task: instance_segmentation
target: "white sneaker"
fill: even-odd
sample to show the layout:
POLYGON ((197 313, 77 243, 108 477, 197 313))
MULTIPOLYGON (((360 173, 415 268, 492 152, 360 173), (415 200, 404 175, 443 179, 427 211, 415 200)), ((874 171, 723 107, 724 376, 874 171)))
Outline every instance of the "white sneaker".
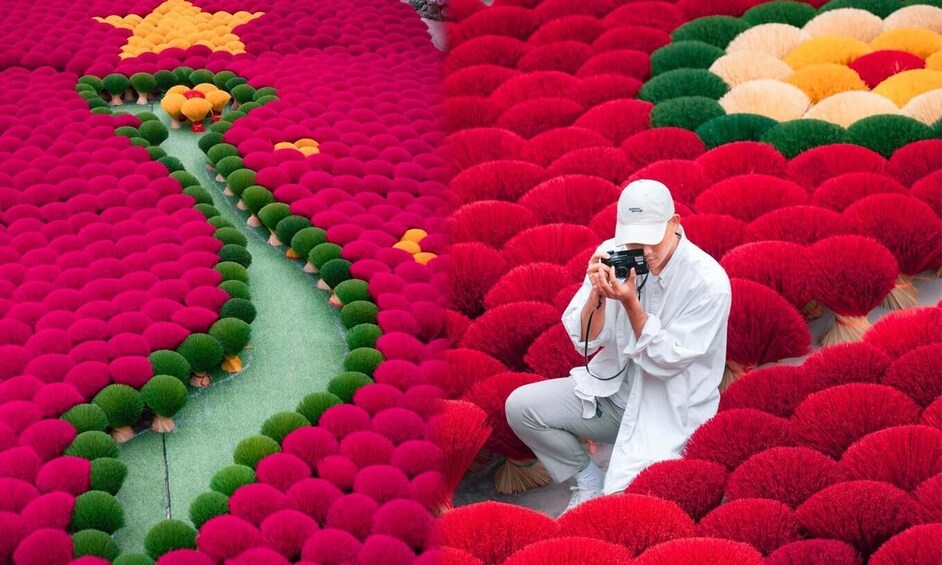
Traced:
POLYGON ((603 492, 597 489, 587 489, 577 485, 569 488, 573 492, 569 504, 561 515, 589 500, 602 496, 603 492))

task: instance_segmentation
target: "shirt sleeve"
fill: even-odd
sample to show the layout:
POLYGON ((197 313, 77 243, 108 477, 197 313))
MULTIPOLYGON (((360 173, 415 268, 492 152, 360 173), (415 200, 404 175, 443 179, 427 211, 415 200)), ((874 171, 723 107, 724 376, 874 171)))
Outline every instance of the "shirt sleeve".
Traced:
MULTIPOLYGON (((577 352, 581 354, 585 351, 585 342, 579 338, 583 330, 581 316, 582 310, 591 294, 591 284, 586 275, 582 285, 564 311, 562 317, 562 322, 570 337, 577 352)), ((608 311, 610 301, 606 300, 603 308, 596 312, 595 316, 599 315, 604 308, 606 321, 597 337, 588 343, 588 354, 591 355, 595 352, 610 339, 611 315, 608 311)))
POLYGON ((694 299, 689 308, 676 317, 667 327, 663 327, 658 315, 649 314, 639 338, 634 339, 634 334, 630 331, 629 344, 624 351, 640 368, 649 374, 663 380, 669 379, 683 372, 696 360, 707 353, 714 344, 723 345, 726 339, 716 340, 718 333, 726 331, 731 303, 731 295, 724 293, 694 299))

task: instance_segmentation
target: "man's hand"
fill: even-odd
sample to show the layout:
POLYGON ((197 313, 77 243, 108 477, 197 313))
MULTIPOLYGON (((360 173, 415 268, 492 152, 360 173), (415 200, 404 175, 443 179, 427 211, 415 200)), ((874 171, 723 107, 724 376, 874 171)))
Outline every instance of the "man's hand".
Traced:
MULTIPOLYGON (((593 294, 605 298, 610 298, 618 300, 626 310, 635 338, 639 337, 648 317, 641 305, 637 295, 636 274, 634 268, 630 268, 628 277, 623 284, 615 276, 614 267, 608 266, 599 261, 603 258, 610 258, 607 253, 601 251, 595 253, 591 258, 586 272, 593 287, 593 294)), ((601 323, 595 333, 596 336, 601 328, 601 323)), ((588 314, 584 311, 583 318, 588 314)))
POLYGON ((596 293, 600 293, 601 284, 602 280, 605 276, 605 272, 608 268, 605 264, 601 263, 601 259, 607 259, 611 256, 607 252, 603 251, 596 251, 591 257, 588 264, 586 272, 588 279, 591 284, 593 289, 596 293))
POLYGON ((603 276, 600 276, 600 281, 599 292, 603 297, 615 299, 623 304, 628 305, 638 301, 637 295, 636 276, 634 268, 630 268, 628 277, 623 283, 616 278, 614 267, 603 265, 603 276))

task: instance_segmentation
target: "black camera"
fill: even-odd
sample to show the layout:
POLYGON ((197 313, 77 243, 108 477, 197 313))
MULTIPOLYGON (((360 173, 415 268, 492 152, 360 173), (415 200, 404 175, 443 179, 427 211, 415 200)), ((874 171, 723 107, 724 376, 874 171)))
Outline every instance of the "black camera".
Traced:
POLYGON ((631 268, 634 268, 636 275, 648 274, 648 268, 642 248, 636 250, 614 251, 608 251, 609 259, 602 258, 601 261, 605 265, 614 267, 616 278, 623 279, 628 277, 631 268))

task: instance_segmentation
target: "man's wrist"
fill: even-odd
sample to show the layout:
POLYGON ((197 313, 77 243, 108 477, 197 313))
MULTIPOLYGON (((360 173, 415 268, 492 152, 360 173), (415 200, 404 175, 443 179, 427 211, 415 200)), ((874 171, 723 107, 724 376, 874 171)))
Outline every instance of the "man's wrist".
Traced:
POLYGON ((605 297, 596 291, 592 290, 585 306, 586 309, 592 309, 596 308, 600 304, 605 304, 605 297))
POLYGON ((635 312, 643 312, 643 308, 639 300, 636 296, 632 294, 627 297, 620 300, 621 303, 625 309, 629 314, 635 312))

